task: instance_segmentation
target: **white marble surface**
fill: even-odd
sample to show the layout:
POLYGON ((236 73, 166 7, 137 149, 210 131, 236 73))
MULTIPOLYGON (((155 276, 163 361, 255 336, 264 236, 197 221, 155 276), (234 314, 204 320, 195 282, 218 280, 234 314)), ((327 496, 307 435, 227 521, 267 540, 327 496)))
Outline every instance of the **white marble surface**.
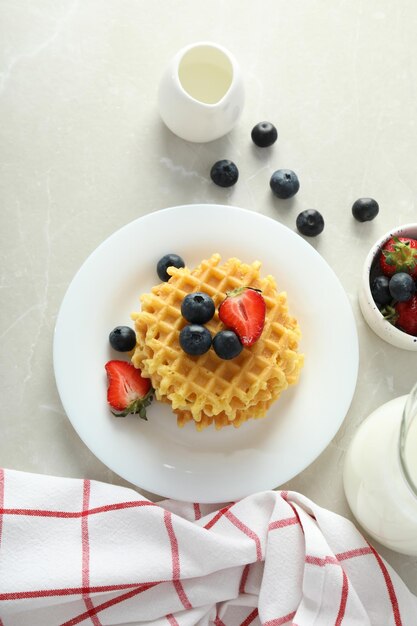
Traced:
MULTIPOLYGON (((285 487, 304 493, 321 505, 350 517, 343 492, 341 474, 345 452, 358 425, 378 405, 409 390, 417 377, 417 355, 385 344, 367 328, 359 312, 357 294, 362 264, 372 242, 394 226, 416 220, 417 86, 417 4, 412 0, 307 1, 264 0, 261 4, 248 0, 210 1, 68 0, 0 1, 1 231, 1 417, 0 464, 9 468, 124 483, 99 462, 81 442, 64 414, 55 386, 51 355, 53 331, 58 309, 71 278, 91 251, 114 230, 143 214, 169 206, 197 202, 215 202, 236 205, 263 213, 295 229, 295 217, 304 208, 318 208, 327 220, 323 234, 311 242, 333 268, 349 295, 357 322, 361 351, 359 379, 351 408, 337 436, 318 459, 285 487), (244 74, 247 96, 243 117, 229 135, 209 144, 189 144, 175 137, 162 124, 155 109, 158 79, 170 56, 182 46, 198 40, 213 40, 233 50, 244 74), (268 182, 271 173, 282 166, 296 170, 301 182, 300 192, 292 201, 280 201, 271 196, 268 182), (212 163, 219 158, 232 158, 240 167, 240 180, 232 190, 217 189, 207 176, 212 163), (277 124, 279 140, 270 150, 258 150, 250 141, 251 126, 265 118, 277 124), (359 224, 351 216, 352 202, 363 195, 377 198, 381 214, 371 223, 359 224)), ((379 549, 413 590, 417 593, 417 559, 379 549)))

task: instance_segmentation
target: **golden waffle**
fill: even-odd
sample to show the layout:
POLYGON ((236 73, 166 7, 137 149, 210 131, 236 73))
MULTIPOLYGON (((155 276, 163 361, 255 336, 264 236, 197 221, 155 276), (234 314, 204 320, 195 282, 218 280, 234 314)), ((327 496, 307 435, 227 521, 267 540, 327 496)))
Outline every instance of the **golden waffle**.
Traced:
POLYGON ((204 261, 195 269, 169 267, 168 272, 171 277, 169 281, 155 286, 150 293, 141 296, 141 312, 132 314, 136 326, 137 343, 132 359, 133 364, 141 370, 143 375, 151 379, 157 399, 171 403, 180 426, 191 420, 195 421, 197 428, 201 429, 213 423, 218 428, 231 423, 238 426, 251 417, 262 417, 268 408, 290 384, 296 383, 303 363, 303 356, 297 353, 300 331, 296 320, 288 315, 286 293, 278 293, 272 276, 261 278, 259 272, 261 264, 257 261, 250 265, 244 264, 234 257, 220 266, 220 255, 215 254, 209 259, 204 261), (227 292, 241 286, 250 286, 261 290, 266 304, 266 316, 264 329, 258 341, 249 348, 244 348, 236 358, 229 360, 221 360, 212 349, 200 356, 190 356, 181 349, 179 342, 179 333, 187 323, 181 314, 181 302, 188 293, 203 291, 213 298, 216 308, 215 316, 206 325, 213 336, 225 327, 216 313, 227 292))

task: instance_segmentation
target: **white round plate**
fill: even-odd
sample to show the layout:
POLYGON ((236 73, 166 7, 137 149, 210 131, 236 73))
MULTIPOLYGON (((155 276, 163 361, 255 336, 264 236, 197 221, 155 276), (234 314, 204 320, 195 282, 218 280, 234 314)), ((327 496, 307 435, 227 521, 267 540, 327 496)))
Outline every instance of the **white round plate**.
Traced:
POLYGON ((251 211, 229 206, 202 204, 175 207, 148 214, 123 227, 108 238, 89 256, 72 281, 63 300, 56 324, 54 342, 54 368, 58 391, 67 414, 79 436, 94 454, 112 470, 138 487, 162 496, 193 502, 223 502, 236 500, 255 492, 274 488, 289 480, 309 465, 326 447, 338 430, 348 410, 355 389, 358 367, 358 339, 353 314, 347 297, 337 277, 324 260, 302 237, 276 221, 251 211), (272 406, 264 419, 248 421, 238 429, 231 427, 218 431, 211 427, 199 433, 191 422, 180 430, 169 406, 155 401, 148 411, 148 422, 135 417, 114 418, 106 402, 107 381, 104 366, 109 359, 124 357, 110 349, 108 334, 117 325, 132 325, 129 313, 139 309, 139 296, 159 282, 156 272, 157 260, 167 252, 179 253, 190 268, 217 251, 224 260, 235 256, 246 262, 262 261, 262 275, 272 274, 276 279, 279 290, 287 292, 290 311, 298 320, 303 334, 300 349, 306 356, 298 385, 288 389, 272 406))

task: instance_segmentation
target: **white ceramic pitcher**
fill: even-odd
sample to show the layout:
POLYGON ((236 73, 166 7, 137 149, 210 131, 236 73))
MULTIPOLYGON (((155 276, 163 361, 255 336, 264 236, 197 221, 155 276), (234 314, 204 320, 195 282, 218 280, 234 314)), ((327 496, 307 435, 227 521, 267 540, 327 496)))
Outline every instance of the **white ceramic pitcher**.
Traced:
POLYGON ((209 42, 200 42, 189 45, 178 52, 170 61, 161 79, 158 94, 158 106, 161 117, 171 131, 185 140, 193 142, 207 142, 219 138, 231 130, 242 112, 244 101, 244 89, 242 77, 239 67, 233 55, 221 45, 209 42))

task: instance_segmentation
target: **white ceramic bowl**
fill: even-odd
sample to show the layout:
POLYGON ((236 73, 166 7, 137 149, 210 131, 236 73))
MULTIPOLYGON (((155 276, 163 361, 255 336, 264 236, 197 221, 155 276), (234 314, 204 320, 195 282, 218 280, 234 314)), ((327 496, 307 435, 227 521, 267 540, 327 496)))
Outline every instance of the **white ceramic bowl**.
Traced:
POLYGON ((385 319, 376 305, 372 297, 370 287, 370 271, 375 258, 380 252, 385 242, 393 236, 417 238, 417 223, 411 223, 392 229, 379 239, 371 248, 367 256, 363 267, 361 287, 359 294, 359 302, 362 313, 366 321, 372 330, 381 338, 392 345, 402 349, 417 351, 417 338, 404 332, 397 328, 385 319))

